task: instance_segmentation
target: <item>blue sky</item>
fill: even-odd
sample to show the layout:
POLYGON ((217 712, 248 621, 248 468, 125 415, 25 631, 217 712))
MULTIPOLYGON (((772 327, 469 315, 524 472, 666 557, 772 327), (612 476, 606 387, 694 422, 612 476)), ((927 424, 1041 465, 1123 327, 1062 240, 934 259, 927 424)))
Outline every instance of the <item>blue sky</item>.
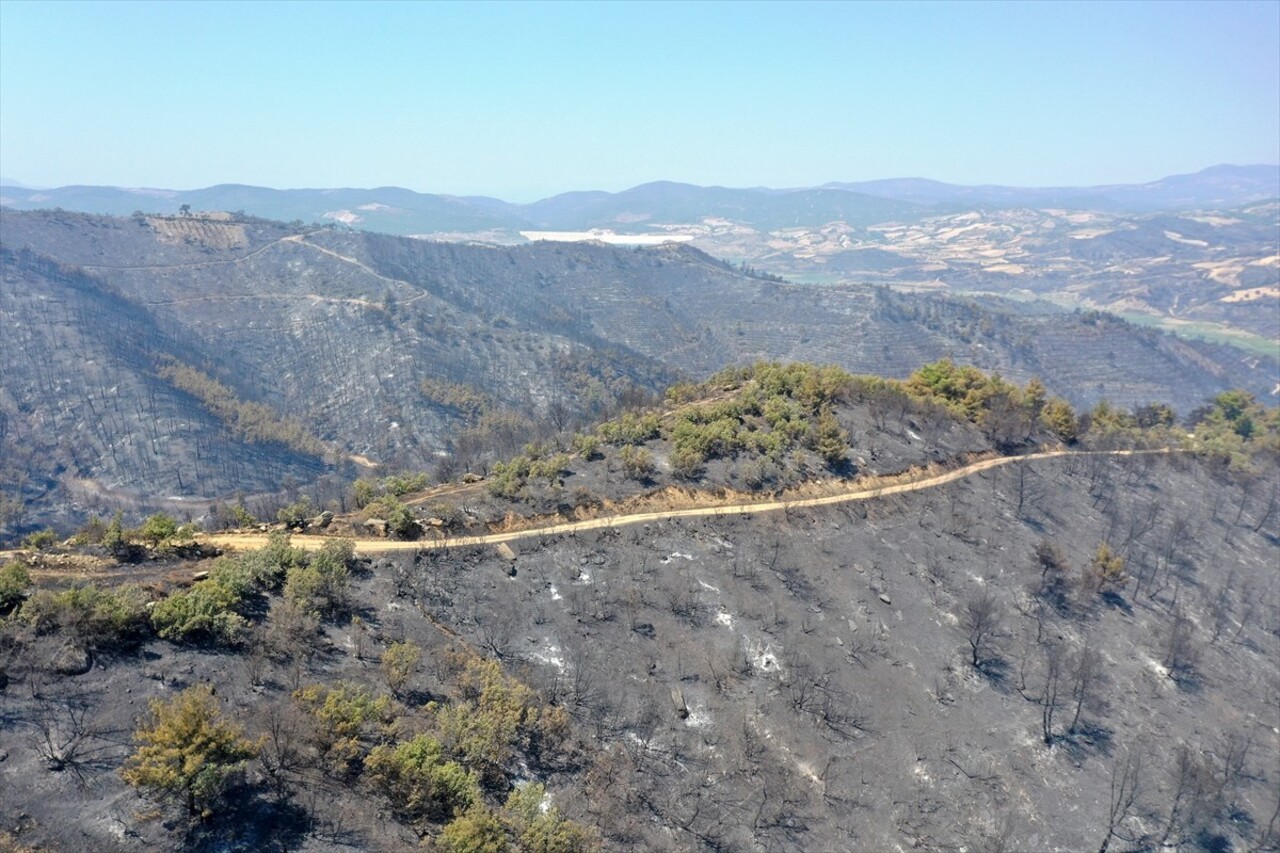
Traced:
POLYGON ((960 183, 1071 185, 1145 181, 1221 163, 1280 162, 1280 2, 892 3, 378 3, 0 2, 0 174, 36 186, 81 183, 189 188, 232 182, 280 187, 405 186, 422 192, 495 195, 520 202, 575 188, 616 190, 657 179, 732 186, 795 186, 916 175, 960 183))

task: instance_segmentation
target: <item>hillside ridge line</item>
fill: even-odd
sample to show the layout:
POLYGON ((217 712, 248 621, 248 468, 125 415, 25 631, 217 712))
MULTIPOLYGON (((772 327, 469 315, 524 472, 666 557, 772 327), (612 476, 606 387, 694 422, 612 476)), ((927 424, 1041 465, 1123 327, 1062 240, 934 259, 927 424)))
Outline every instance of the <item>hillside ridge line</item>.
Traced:
MULTIPOLYGON (((1030 462, 1053 458, 1077 456, 1127 456, 1169 454, 1182 451, 1169 448, 1139 450, 1077 451, 1058 450, 980 460, 950 471, 917 480, 817 497, 664 510, 567 522, 542 527, 429 541, 393 541, 382 539, 350 539, 358 552, 369 553, 445 550, 464 547, 479 547, 528 539, 683 518, 746 515, 832 505, 876 498, 933 488, 988 470, 1016 462, 1030 462)), ((268 534, 200 534, 196 541, 233 550, 250 550, 268 545, 268 534)), ((300 534, 289 537, 291 545, 310 551, 317 550, 336 537, 300 534)))

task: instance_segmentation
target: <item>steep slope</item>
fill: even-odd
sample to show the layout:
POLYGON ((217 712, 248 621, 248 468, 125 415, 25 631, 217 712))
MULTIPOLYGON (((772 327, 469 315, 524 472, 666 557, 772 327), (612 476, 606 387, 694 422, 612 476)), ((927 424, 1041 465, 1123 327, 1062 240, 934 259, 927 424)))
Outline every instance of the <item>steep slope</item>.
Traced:
POLYGON ((995 312, 972 304, 861 288, 810 288, 754 279, 690 248, 627 251, 596 245, 463 246, 328 229, 305 229, 232 215, 116 218, 6 211, 0 223, 3 275, 0 355, 5 371, 3 457, 16 484, 27 471, 22 502, 32 514, 6 522, 9 534, 61 517, 69 520, 90 510, 87 495, 102 502, 183 497, 197 514, 209 498, 311 481, 323 470, 340 476, 349 456, 397 467, 432 468, 444 453, 459 458, 503 432, 505 455, 538 435, 537 421, 551 432, 662 388, 678 375, 705 376, 727 364, 778 358, 835 363, 858 372, 901 376, 946 354, 1024 382, 1038 373, 1050 390, 1082 405, 1106 396, 1125 406, 1159 398, 1186 412, 1216 392, 1238 385, 1262 394, 1271 392, 1275 366, 1227 348, 1188 343, 1095 316, 1036 318, 995 312), (209 409, 209 394, 264 407, 284 435, 297 423, 319 444, 254 445, 275 461, 235 453, 237 426, 209 409), (86 407, 104 393, 128 416, 104 421, 86 407), (191 368, 181 389, 160 376, 162 365, 191 368), (191 417, 163 417, 155 401, 171 399, 191 417), (92 389, 88 361, 107 378, 92 389), (223 421, 217 443, 206 431, 223 421))
MULTIPOLYGON (((1276 844, 1280 754, 1275 714, 1280 645, 1274 566, 1278 536, 1273 457, 1259 452, 1253 479, 1185 454, 1079 455, 1014 462, 927 489, 835 506, 710 518, 656 518, 644 524, 521 540, 512 548, 461 547, 354 564, 340 603, 308 619, 292 611, 307 563, 282 545, 212 568, 248 587, 235 637, 159 640, 144 623, 123 651, 97 640, 92 666, 73 675, 80 623, 56 618, 51 596, 36 592, 0 629, 0 751, 27 783, 0 800, 0 816, 24 844, 198 850, 261 847, 269 837, 301 850, 394 849, 441 839, 462 819, 456 811, 405 807, 409 796, 440 797, 428 787, 388 785, 376 755, 420 737, 486 780, 476 796, 507 837, 512 782, 546 784, 544 804, 597 831, 605 849, 701 850, 954 849, 1267 849, 1276 844), (124 737, 148 701, 203 684, 215 684, 217 708, 263 745, 226 801, 197 821, 166 805, 147 807, 117 773, 132 748, 124 737), (471 745, 490 736, 491 713, 518 700, 508 748, 487 759, 471 745), (424 653, 401 680, 373 662, 407 641, 424 653), (521 732, 532 711, 565 726, 554 738, 521 732)), ((817 394, 854 438, 852 452, 875 446, 877 470, 889 474, 931 457, 993 448, 967 420, 945 417, 921 431, 927 407, 897 407, 814 390, 821 372, 783 368, 755 374, 764 389, 788 375, 792 402, 817 394)), ((67 582, 57 555, 34 564, 50 589, 67 582)), ((734 400, 709 388, 672 414, 734 400)), ((173 578, 203 567, 170 559, 160 564, 173 578)), ((638 444, 658 458, 670 449, 651 438, 638 444)), ((423 770, 442 759, 413 752, 423 770)), ((591 463, 608 474, 612 459, 591 463)))

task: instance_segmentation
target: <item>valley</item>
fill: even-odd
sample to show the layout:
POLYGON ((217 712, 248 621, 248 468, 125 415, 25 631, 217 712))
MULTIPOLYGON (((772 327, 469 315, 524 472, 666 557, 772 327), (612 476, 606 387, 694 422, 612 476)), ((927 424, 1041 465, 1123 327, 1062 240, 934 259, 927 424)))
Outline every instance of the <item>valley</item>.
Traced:
POLYGON ((460 245, 224 216, 120 218, 6 211, 3 217, 0 357, 8 369, 0 397, 0 443, 8 472, 0 528, 9 536, 53 523, 72 526, 115 505, 178 509, 185 500, 194 514, 241 494, 284 503, 300 485, 334 499, 359 472, 352 458, 393 470, 479 467, 535 438, 645 399, 680 377, 703 378, 726 364, 778 358, 837 364, 849 370, 897 377, 946 355, 1023 382, 1034 376, 1078 406, 1104 400, 1130 407, 1162 399, 1184 414, 1231 386, 1266 397, 1275 387, 1277 361, 1223 345, 1186 341, 1092 312, 1043 314, 1011 304, 861 285, 817 287, 784 283, 719 261, 688 245, 625 249, 590 244, 460 245))

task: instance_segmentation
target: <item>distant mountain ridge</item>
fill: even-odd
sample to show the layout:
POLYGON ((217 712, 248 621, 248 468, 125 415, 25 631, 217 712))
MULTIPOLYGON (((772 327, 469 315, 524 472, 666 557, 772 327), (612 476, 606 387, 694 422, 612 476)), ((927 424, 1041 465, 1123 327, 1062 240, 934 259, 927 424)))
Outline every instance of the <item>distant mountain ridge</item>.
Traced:
POLYGON ((1280 165, 1239 166, 1223 164, 1207 168, 1197 173, 1171 176, 1149 183, 1069 187, 1029 188, 993 185, 970 186, 950 184, 922 178, 905 178, 846 183, 832 182, 822 186, 926 205, 953 203, 989 205, 1005 207, 1079 207, 1120 212, 1148 212, 1196 207, 1232 207, 1280 197, 1280 165))
POLYGON ((398 187, 310 189, 275 189, 227 183, 192 191, 76 185, 38 191, 7 180, 0 188, 0 205, 16 210, 61 209, 120 216, 136 211, 173 214, 183 209, 237 211, 278 221, 333 221, 366 230, 397 234, 504 232, 508 238, 525 229, 643 228, 719 217, 763 230, 812 226, 840 220, 856 227, 889 221, 908 222, 969 207, 1061 207, 1124 212, 1233 207, 1280 197, 1280 165, 1233 166, 1220 164, 1190 175, 1177 175, 1143 184, 1084 187, 1024 188, 1001 186, 961 186, 920 178, 903 178, 847 183, 833 182, 817 187, 789 189, 706 187, 663 180, 615 193, 599 191, 570 191, 524 205, 493 198, 421 193, 398 187))

